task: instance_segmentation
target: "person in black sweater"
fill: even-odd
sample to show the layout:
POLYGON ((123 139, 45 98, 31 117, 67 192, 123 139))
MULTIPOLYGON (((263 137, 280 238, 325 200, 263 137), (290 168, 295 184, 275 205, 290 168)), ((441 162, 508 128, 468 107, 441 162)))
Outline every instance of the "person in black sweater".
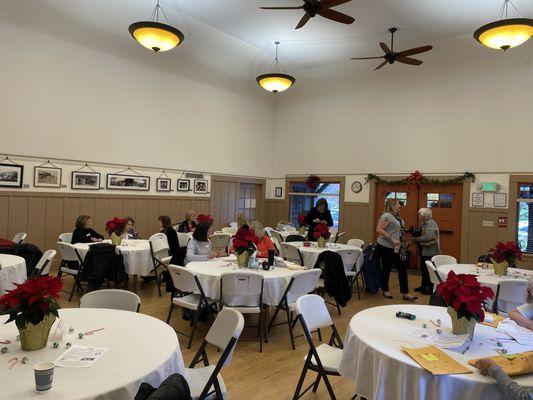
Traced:
POLYGON ((329 227, 333 226, 333 221, 328 206, 326 199, 320 198, 317 202, 315 207, 311 208, 306 217, 306 221, 308 224, 308 241, 317 241, 317 239, 313 236, 315 228, 318 224, 325 224, 329 227))
POLYGON ((90 216, 86 215, 81 215, 76 219, 75 229, 72 234, 72 239, 71 244, 81 243, 85 243, 98 242, 104 239, 104 237, 92 229, 92 220, 90 216))
POLYGON ((195 228, 197 224, 196 223, 196 212, 194 211, 187 211, 185 214, 185 219, 183 222, 179 224, 177 228, 177 232, 184 233, 188 233, 194 231, 195 228))
POLYGON ((171 264, 175 262, 179 254, 179 243, 177 234, 176 230, 172 226, 171 218, 167 215, 163 215, 158 217, 161 227, 161 233, 164 233, 167 237, 169 248, 169 252, 172 257, 171 264))

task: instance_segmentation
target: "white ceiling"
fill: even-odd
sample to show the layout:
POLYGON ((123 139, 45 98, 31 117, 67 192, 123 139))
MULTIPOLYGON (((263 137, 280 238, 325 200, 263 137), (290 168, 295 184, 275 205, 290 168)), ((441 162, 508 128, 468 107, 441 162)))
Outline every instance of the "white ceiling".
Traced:
MULTIPOLYGON (((354 57, 382 55, 377 45, 379 41, 389 41, 387 29, 393 25, 399 28, 396 39, 397 50, 431 43, 436 49, 419 57, 424 60, 429 59, 439 52, 439 42, 462 36, 461 41, 469 48, 490 53, 474 41, 471 33, 480 26, 497 18, 503 0, 356 0, 334 8, 355 17, 355 24, 343 25, 318 17, 310 20, 306 26, 298 30, 293 29, 303 14, 302 10, 280 11, 261 11, 258 6, 282 6, 302 4, 302 0, 160 0, 170 23, 184 32, 186 39, 178 49, 165 54, 158 54, 156 59, 132 40, 127 30, 129 23, 150 17, 156 0, 3 0, 0 5, 0 19, 53 34, 97 48, 144 61, 151 57, 149 62, 170 68, 177 67, 185 61, 201 66, 208 70, 214 69, 238 79, 249 79, 268 68, 272 58, 273 40, 281 40, 280 57, 284 71, 306 78, 321 78, 332 74, 345 75, 355 71, 371 71, 376 61, 353 62, 347 59, 354 57)), ((523 17, 533 17, 533 0, 514 0, 523 17)), ((453 47, 445 46, 447 56, 453 58, 453 47)), ((414 68, 407 66, 394 66, 398 68, 414 68)))

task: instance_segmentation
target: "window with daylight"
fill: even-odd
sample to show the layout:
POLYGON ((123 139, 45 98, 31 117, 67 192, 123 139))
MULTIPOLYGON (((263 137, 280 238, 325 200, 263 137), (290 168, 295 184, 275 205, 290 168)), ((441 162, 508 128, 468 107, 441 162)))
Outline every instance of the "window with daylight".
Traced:
POLYGON ((453 194, 437 193, 427 193, 426 198, 426 208, 452 208, 453 194))
POLYGON ((292 182, 290 186, 290 191, 289 195, 290 199, 290 220, 293 226, 298 227, 298 215, 308 211, 315 206, 318 199, 323 198, 327 200, 329 209, 332 217, 335 228, 338 228, 340 207, 340 183, 334 183, 322 182, 314 190, 308 187, 305 182, 292 182))
POLYGON ((522 251, 526 253, 533 253, 533 184, 522 184, 518 183, 517 208, 517 241, 522 251))
POLYGON ((385 197, 385 201, 388 199, 398 199, 401 205, 404 206, 407 204, 407 193, 405 192, 388 192, 385 197))

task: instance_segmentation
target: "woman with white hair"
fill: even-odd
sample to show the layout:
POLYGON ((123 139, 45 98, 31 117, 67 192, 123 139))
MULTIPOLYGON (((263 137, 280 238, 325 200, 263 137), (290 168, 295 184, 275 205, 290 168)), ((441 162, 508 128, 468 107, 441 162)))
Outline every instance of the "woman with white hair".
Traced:
POLYGON ((433 218, 431 209, 427 208, 421 208, 419 211, 419 216, 421 221, 420 232, 420 236, 413 237, 413 240, 419 244, 421 249, 421 285, 414 290, 426 295, 431 295, 433 292, 433 285, 431 282, 428 269, 425 262, 430 260, 434 256, 440 254, 440 238, 438 225, 433 218))
POLYGON ((509 312, 509 318, 515 322, 519 325, 528 329, 533 330, 533 278, 529 280, 526 298, 526 303, 509 312))

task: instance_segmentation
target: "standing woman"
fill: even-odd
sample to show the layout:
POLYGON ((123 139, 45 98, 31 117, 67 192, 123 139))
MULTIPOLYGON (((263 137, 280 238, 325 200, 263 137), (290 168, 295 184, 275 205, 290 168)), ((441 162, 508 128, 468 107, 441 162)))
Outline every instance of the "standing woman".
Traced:
POLYGON ((421 294, 430 295, 433 293, 433 285, 430 279, 429 272, 426 266, 425 262, 430 261, 433 256, 440 254, 440 238, 438 225, 433 218, 431 209, 425 208, 420 208, 419 214, 422 224, 420 228, 420 236, 412 238, 421 246, 421 283, 420 287, 414 290, 423 293, 421 294))
POLYGON ((317 202, 315 207, 311 208, 306 217, 306 221, 308 224, 308 241, 318 241, 314 236, 314 230, 316 226, 320 224, 324 224, 329 227, 333 226, 333 221, 330 212, 328 208, 328 204, 325 198, 320 198, 317 202))
POLYGON ((400 287, 400 291, 404 300, 411 301, 418 299, 409 293, 408 288, 407 265, 407 247, 404 240, 404 223, 400 216, 401 203, 396 199, 387 199, 385 205, 385 209, 383 214, 380 218, 376 230, 379 236, 377 240, 378 246, 378 252, 380 255, 382 267, 381 272, 381 287, 384 297, 391 299, 393 298, 389 290, 389 277, 393 265, 397 268, 400 287))

